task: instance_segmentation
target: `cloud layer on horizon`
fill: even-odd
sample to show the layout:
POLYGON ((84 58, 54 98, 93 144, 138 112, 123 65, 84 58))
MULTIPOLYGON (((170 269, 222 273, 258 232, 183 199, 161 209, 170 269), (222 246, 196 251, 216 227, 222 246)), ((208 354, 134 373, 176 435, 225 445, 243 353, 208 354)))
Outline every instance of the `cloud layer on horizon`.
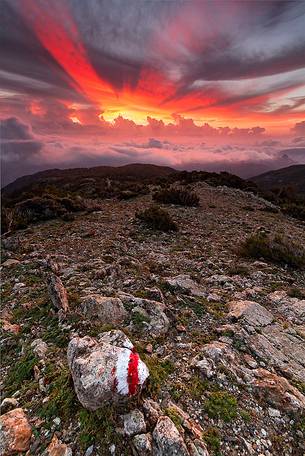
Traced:
MULTIPOLYGON (((305 140, 295 143, 293 135, 281 141, 267 138, 259 129, 254 134, 252 130, 239 132, 228 129, 223 132, 214 132, 211 126, 212 135, 196 136, 169 135, 165 137, 146 136, 152 133, 148 125, 146 134, 136 135, 129 137, 117 135, 115 142, 112 135, 97 135, 99 126, 88 125, 90 134, 86 135, 78 132, 85 127, 79 124, 73 124, 70 132, 58 135, 52 134, 34 135, 29 125, 25 124, 17 118, 8 118, 1 121, 3 134, 0 142, 2 152, 1 156, 2 186, 21 176, 50 168, 89 167, 101 165, 116 166, 134 162, 168 165, 178 169, 204 169, 210 171, 221 171, 226 170, 246 178, 265 171, 298 163, 305 163, 305 140)), ((110 124, 108 128, 114 127, 110 124)))

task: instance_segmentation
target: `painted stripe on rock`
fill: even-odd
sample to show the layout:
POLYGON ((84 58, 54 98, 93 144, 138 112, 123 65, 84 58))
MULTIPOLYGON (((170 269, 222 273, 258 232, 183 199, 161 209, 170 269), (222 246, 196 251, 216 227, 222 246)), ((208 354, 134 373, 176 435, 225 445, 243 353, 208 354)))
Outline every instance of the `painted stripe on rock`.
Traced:
POLYGON ((149 375, 149 372, 145 364, 140 360, 139 355, 135 351, 131 351, 128 349, 122 349, 118 355, 116 367, 115 371, 115 385, 117 390, 119 394, 126 395, 132 395, 136 394, 138 390, 138 386, 143 384, 149 375))

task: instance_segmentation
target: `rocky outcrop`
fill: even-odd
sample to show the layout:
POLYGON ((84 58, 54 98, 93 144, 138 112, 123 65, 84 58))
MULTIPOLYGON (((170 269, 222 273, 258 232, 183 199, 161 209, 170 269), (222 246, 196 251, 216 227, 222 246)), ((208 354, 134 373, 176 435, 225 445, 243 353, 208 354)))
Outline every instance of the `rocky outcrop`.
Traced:
POLYGON ((299 390, 291 385, 284 377, 281 377, 266 370, 261 368, 253 371, 254 378, 251 383, 257 396, 274 407, 289 413, 290 412, 300 413, 305 411, 305 396, 301 394, 299 390))
POLYGON ((286 318, 291 322, 298 325, 305 325, 305 299, 301 299, 294 297, 289 297, 286 291, 276 291, 269 294, 268 297, 272 303, 276 304, 276 308, 277 312, 281 314, 282 316, 286 318))
POLYGON ((67 312, 69 309, 67 292, 60 278, 56 275, 52 273, 50 273, 47 278, 48 288, 48 289, 52 303, 55 308, 64 312, 67 312))
POLYGON ((183 439, 177 429, 175 425, 169 417, 165 416, 161 416, 158 420, 155 428, 153 432, 153 456, 189 456, 189 453, 183 439))
POLYGON ((173 277, 167 278, 165 282, 167 286, 173 289, 181 292, 187 294, 200 297, 204 297, 206 296, 206 292, 193 280, 188 275, 182 274, 175 277, 173 277))
POLYGON ((32 432, 31 427, 26 416, 22 408, 17 408, 6 413, 0 417, 0 454, 3 456, 8 456, 27 451, 29 449, 32 432))
POLYGON ((273 320, 273 315, 261 305, 255 302, 251 301, 233 301, 229 303, 229 313, 227 316, 234 321, 242 320, 242 322, 255 327, 262 327, 270 324, 273 320))
POLYGON ((122 324, 127 316, 127 312, 124 308, 122 301, 118 298, 110 297, 106 297, 98 295, 90 295, 83 299, 81 305, 81 310, 85 317, 90 318, 96 318, 107 324, 122 324))
POLYGON ((84 407, 90 410, 95 410, 110 402, 117 402, 135 395, 140 391, 149 375, 148 369, 135 351, 132 343, 120 330, 114 330, 106 333, 100 336, 98 340, 87 336, 82 338, 76 337, 71 340, 68 347, 68 363, 71 371, 75 389, 78 398, 84 407))
POLYGON ((305 376, 305 340, 295 332, 288 329, 283 328, 282 325, 274 324, 265 328, 259 333, 255 333, 251 335, 245 334, 245 341, 255 355, 262 359, 268 366, 272 366, 288 378, 294 379, 303 383, 305 376))
POLYGON ((131 307, 131 319, 130 330, 140 330, 149 333, 151 336, 156 337, 167 333, 170 324, 169 320, 164 311, 165 311, 166 307, 164 303, 152 300, 134 297, 135 296, 124 294, 122 293, 120 296, 125 305, 131 307), (140 326, 137 322, 138 319, 140 322, 140 326))

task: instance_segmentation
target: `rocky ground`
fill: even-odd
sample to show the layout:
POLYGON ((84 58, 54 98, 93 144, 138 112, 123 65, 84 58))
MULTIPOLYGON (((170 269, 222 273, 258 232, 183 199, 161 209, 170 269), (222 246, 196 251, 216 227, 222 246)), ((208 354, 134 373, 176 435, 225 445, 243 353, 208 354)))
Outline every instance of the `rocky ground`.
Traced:
POLYGON ((55 220, 30 227, 3 240, 2 287, 2 414, 1 418, 2 455, 16 454, 60 456, 129 455, 180 456, 229 455, 304 455, 305 446, 305 271, 239 257, 238 247, 243 240, 260 227, 281 233, 305 245, 305 224, 272 210, 268 203, 242 191, 196 183, 195 189, 200 198, 200 207, 192 208, 165 206, 180 227, 176 233, 152 232, 134 218, 136 211, 151 205, 149 194, 127 201, 104 200, 101 211, 79 215, 72 221, 55 220), (145 367, 126 379, 126 398, 118 397, 119 374, 111 363, 123 356, 128 356, 145 367))

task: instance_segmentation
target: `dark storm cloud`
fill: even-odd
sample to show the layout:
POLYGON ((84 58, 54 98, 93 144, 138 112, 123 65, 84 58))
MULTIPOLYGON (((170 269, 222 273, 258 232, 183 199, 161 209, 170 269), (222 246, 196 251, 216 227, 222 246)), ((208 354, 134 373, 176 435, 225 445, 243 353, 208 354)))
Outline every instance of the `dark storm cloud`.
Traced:
POLYGON ((37 159, 39 157, 43 147, 43 143, 34 137, 29 126, 21 122, 16 118, 9 118, 7 119, 0 120, 0 139, 1 161, 1 179, 2 185, 4 185, 15 178, 37 169, 37 159))
POLYGON ((28 125, 21 123, 15 116, 10 118, 4 119, 0 121, 0 140, 32 140, 33 136, 28 125))
MULTIPOLYGON (((207 81, 236 80, 273 75, 304 68, 305 64, 305 2, 300 1, 278 2, 231 1, 229 9, 227 1, 155 1, 140 2, 136 0, 93 0, 87 3, 76 0, 66 0, 63 4, 69 6, 93 67, 118 90, 126 83, 133 87, 137 84, 142 68, 152 66, 164 72, 177 83, 177 92, 182 94, 190 89, 195 81, 202 80, 207 81)), ((2 0, 0 36, 2 42, 0 83, 3 88, 27 93, 44 94, 65 98, 81 98, 73 89, 70 78, 39 43, 33 31, 26 26, 20 14, 20 3, 16 0, 2 0)), ((229 104, 237 100, 226 96, 222 104, 229 104)), ((48 2, 36 1, 43 8, 49 8, 48 2)), ((62 3, 55 1, 57 6, 62 3)))

